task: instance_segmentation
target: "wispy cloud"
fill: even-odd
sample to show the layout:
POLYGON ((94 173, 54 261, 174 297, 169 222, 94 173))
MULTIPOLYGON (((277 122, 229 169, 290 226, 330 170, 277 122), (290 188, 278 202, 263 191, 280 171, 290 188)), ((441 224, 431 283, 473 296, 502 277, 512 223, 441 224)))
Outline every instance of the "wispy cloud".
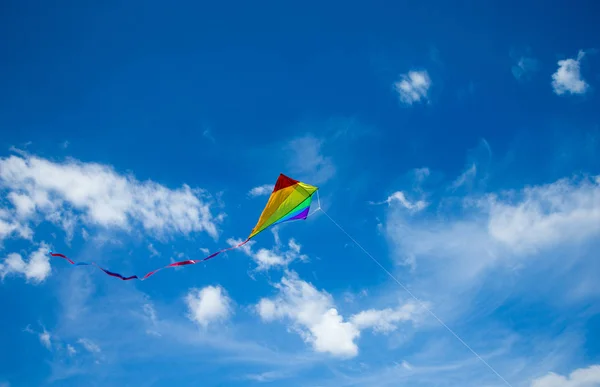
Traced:
POLYGON ((531 79, 531 75, 538 70, 538 61, 534 58, 522 56, 518 60, 516 64, 512 66, 511 70, 514 77, 519 81, 523 81, 531 79))
POLYGON ((353 316, 351 318, 352 323, 360 330, 370 328, 377 332, 388 333, 396 330, 400 322, 414 321, 416 316, 420 312, 419 307, 414 303, 410 302, 399 306, 395 309, 391 308, 381 309, 383 310, 372 309, 364 310, 353 316))
POLYGON ((160 256, 160 254, 157 249, 156 249, 152 243, 149 243, 147 247, 150 252, 150 256, 152 257, 156 256, 160 256))
POLYGON ((585 52, 580 50, 576 59, 571 58, 560 60, 558 62, 558 68, 552 76, 552 85, 554 92, 558 95, 564 95, 565 93, 574 94, 585 94, 589 88, 588 83, 582 78, 580 69, 581 65, 581 60, 584 58, 585 52))
MULTIPOLYGON (((592 178, 565 178, 549 184, 524 188, 519 191, 508 191, 463 199, 463 203, 466 213, 464 219, 452 222, 436 223, 426 222, 430 226, 422 227, 417 223, 410 224, 412 230, 408 236, 404 230, 398 233, 403 235, 398 242, 402 244, 404 250, 419 255, 434 252, 437 246, 449 253, 453 250, 449 247, 459 248, 457 236, 464 235, 465 241, 473 237, 472 231, 479 228, 478 235, 487 235, 484 243, 488 252, 483 256, 494 257, 493 250, 508 249, 516 253, 531 252, 565 242, 576 242, 593 236, 600 232, 600 177, 592 178), (447 243, 453 238, 455 243, 447 243)), ((390 232, 394 238, 399 237, 394 231, 404 219, 400 213, 393 213, 390 232)), ((463 254, 470 250, 481 257, 481 251, 476 253, 473 244, 465 244, 463 254)))
POLYGON ((474 163, 468 168, 451 183, 450 188, 453 190, 455 190, 462 186, 470 184, 475 178, 477 174, 477 165, 474 163))
POLYGON ((202 134, 204 134, 202 135, 213 143, 216 143, 216 140, 212 134, 210 130, 211 129, 205 129, 202 134))
POLYGON ((427 71, 423 70, 424 71, 410 71, 407 73, 401 75, 400 80, 394 83, 394 87, 400 98, 400 101, 405 104, 411 105, 417 102, 424 101, 428 101, 428 92, 431 85, 431 80, 427 71))
POLYGON ((420 168, 416 168, 412 171, 414 175, 415 179, 418 184, 422 183, 430 175, 430 171, 428 167, 424 167, 420 168))
MULTIPOLYGON (((140 361, 158 361, 166 366, 153 370, 157 377, 168 377, 176 373, 181 377, 198 378, 209 372, 206 367, 194 367, 198 358, 203 358, 203 364, 220 366, 226 364, 232 367, 223 380, 248 380, 247 375, 259 375, 270 370, 277 370, 277 375, 263 376, 270 379, 295 376, 299 371, 315 366, 320 360, 310 353, 300 351, 288 352, 270 349, 252 340, 258 336, 262 340, 270 334, 263 329, 256 330, 256 323, 244 321, 243 316, 233 324, 227 324, 234 316, 234 302, 222 286, 214 285, 190 290, 176 301, 168 300, 163 301, 151 300, 149 296, 132 287, 114 286, 114 282, 92 282, 93 277, 81 271, 74 271, 69 275, 61 277, 59 297, 62 306, 59 310, 58 321, 52 331, 61 336, 62 340, 78 350, 77 362, 65 360, 72 357, 65 345, 63 351, 53 351, 51 381, 59 381, 84 376, 88 382, 102 381, 113 385, 124 378, 137 378, 140 361), (84 338, 97 345, 101 352, 89 352, 77 341, 84 338), (104 364, 102 368, 97 367, 98 360, 104 364), (74 295, 73 288, 81 290, 74 295), (110 375, 106 375, 106 369, 111 369, 110 375), (91 355, 86 358, 83 353, 91 355)), ((239 308, 241 316, 247 308, 239 308)))
POLYGON ((29 324, 27 327, 25 327, 23 331, 32 334, 37 335, 40 342, 45 348, 51 351, 52 351, 52 335, 40 322, 41 328, 42 326, 42 331, 38 332, 34 331, 29 324))
MULTIPOLYGON (((414 351, 403 351, 393 352, 398 358, 393 361, 394 355, 390 356, 391 360, 373 364, 366 368, 358 367, 354 369, 338 364, 331 367, 333 377, 328 380, 319 380, 320 386, 394 386, 405 384, 418 387, 427 387, 431 386, 448 387, 462 386, 467 387, 494 386, 507 386, 498 377, 482 364, 479 359, 461 350, 449 336, 428 332, 428 339, 414 351)), ((570 362, 571 357, 577 352, 573 344, 577 339, 576 335, 566 334, 549 338, 523 338, 506 331, 492 335, 488 332, 474 336, 478 347, 487 348, 479 350, 480 355, 514 386, 542 387, 531 385, 535 378, 570 362)), ((569 383, 544 386, 543 387, 572 387, 569 383)))
POLYGON ((398 191, 391 194, 385 201, 379 202, 370 202, 371 204, 375 204, 377 205, 382 204, 386 204, 390 205, 396 202, 400 203, 403 207, 413 212, 417 212, 422 210, 427 207, 427 203, 423 200, 419 200, 412 202, 406 198, 405 192, 398 191))
POLYGON ((308 134, 301 137, 296 138, 290 141, 285 148, 289 153, 290 157, 288 162, 291 173, 314 184, 321 184, 326 182, 334 176, 336 172, 336 168, 331 157, 323 155, 323 149, 324 140, 318 138, 311 134, 308 134))
POLYGON ((497 195, 490 196, 485 204, 489 212, 488 232, 492 237, 515 252, 524 253, 531 252, 564 243, 576 243, 592 237, 600 232, 600 176, 593 178, 564 178, 553 183, 525 188, 519 192, 511 191, 497 195))
POLYGON ((273 191, 274 185, 272 184, 267 184, 259 186, 258 186, 251 189, 248 193, 249 197, 254 197, 268 195, 273 191))
POLYGON ((99 353, 101 352, 101 348, 95 343, 91 340, 87 338, 81 338, 77 340, 78 343, 82 345, 84 349, 91 353, 99 353))
POLYGON ((39 339, 43 346, 50 350, 52 349, 51 338, 51 336, 49 332, 44 329, 39 335, 39 339))

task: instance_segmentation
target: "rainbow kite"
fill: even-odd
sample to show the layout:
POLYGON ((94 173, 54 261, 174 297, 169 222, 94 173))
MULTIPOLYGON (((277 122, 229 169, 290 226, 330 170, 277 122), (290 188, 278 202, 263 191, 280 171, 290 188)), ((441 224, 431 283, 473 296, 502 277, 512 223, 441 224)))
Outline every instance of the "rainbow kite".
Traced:
POLYGON ((126 277, 118 273, 110 271, 101 267, 95 263, 75 262, 63 254, 50 252, 51 256, 65 259, 71 264, 77 266, 93 265, 97 267, 108 275, 119 278, 123 280, 130 280, 135 279, 144 280, 161 270, 167 268, 190 265, 209 260, 226 251, 238 248, 245 244, 258 234, 270 227, 287 221, 300 220, 306 219, 309 213, 313 195, 317 192, 318 188, 314 186, 295 180, 283 174, 280 174, 267 203, 257 223, 246 240, 234 246, 222 249, 202 259, 196 260, 187 260, 173 263, 164 267, 154 270, 141 277, 135 275, 126 277))

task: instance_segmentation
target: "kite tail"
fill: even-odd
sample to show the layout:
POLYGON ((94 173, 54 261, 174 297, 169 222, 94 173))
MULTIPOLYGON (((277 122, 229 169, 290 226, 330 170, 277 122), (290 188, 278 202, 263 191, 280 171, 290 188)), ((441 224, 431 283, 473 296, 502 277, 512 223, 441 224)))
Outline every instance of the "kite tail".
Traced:
POLYGON ((186 260, 172 263, 168 265, 149 272, 142 277, 136 275, 128 276, 124 276, 118 273, 111 271, 100 266, 94 262, 90 263, 84 262, 75 262, 66 256, 62 254, 49 251, 50 256, 64 259, 72 265, 77 266, 94 266, 101 270, 108 275, 114 277, 118 278, 124 281, 136 279, 139 280, 145 280, 163 269, 188 265, 195 264, 209 260, 224 252, 238 248, 249 242, 250 238, 236 245, 222 249, 202 259, 194 260, 186 260))

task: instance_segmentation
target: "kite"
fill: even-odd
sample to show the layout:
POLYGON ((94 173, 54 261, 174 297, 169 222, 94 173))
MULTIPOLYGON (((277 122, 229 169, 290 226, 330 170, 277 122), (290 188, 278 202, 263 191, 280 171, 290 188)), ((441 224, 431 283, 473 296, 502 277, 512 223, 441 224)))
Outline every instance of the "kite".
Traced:
POLYGON ((134 280, 132 279, 144 280, 161 270, 168 268, 195 264, 209 260, 224 252, 238 248, 244 245, 257 235, 268 228, 282 223, 297 220, 303 220, 308 217, 313 197, 316 192, 318 196, 318 187, 307 184, 291 178, 283 174, 280 174, 266 205, 261 214, 258 221, 246 240, 236 245, 217 251, 202 259, 179 261, 152 271, 141 277, 134 275, 127 277, 115 272, 113 272, 101 267, 95 263, 75 262, 63 254, 51 252, 48 253, 53 257, 63 258, 71 264, 77 266, 94 265, 108 275, 125 280, 134 280))

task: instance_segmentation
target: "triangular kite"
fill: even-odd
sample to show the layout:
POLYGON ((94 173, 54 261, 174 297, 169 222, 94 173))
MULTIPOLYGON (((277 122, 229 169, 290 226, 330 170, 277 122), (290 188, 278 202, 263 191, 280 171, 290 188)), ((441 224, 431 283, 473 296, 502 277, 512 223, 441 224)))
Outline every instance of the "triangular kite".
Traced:
POLYGON ((75 266, 94 265, 109 275, 124 280, 130 280, 135 279, 144 280, 161 270, 165 268, 189 265, 194 264, 208 260, 226 251, 241 247, 248 242, 255 236, 266 229, 277 224, 289 221, 306 219, 309 213, 313 195, 317 192, 318 188, 314 186, 293 179, 283 174, 280 174, 266 205, 261 214, 257 223, 246 240, 234 246, 220 250, 200 260, 189 260, 176 262, 161 268, 152 271, 141 277, 135 275, 126 277, 103 268, 94 263, 78 262, 77 263, 62 254, 50 252, 50 256, 63 258, 75 266))
POLYGON ((317 187, 295 180, 281 173, 278 179, 266 205, 256 225, 248 237, 248 240, 252 238, 270 226, 292 220, 306 219, 309 212, 313 194, 317 191, 317 187))

